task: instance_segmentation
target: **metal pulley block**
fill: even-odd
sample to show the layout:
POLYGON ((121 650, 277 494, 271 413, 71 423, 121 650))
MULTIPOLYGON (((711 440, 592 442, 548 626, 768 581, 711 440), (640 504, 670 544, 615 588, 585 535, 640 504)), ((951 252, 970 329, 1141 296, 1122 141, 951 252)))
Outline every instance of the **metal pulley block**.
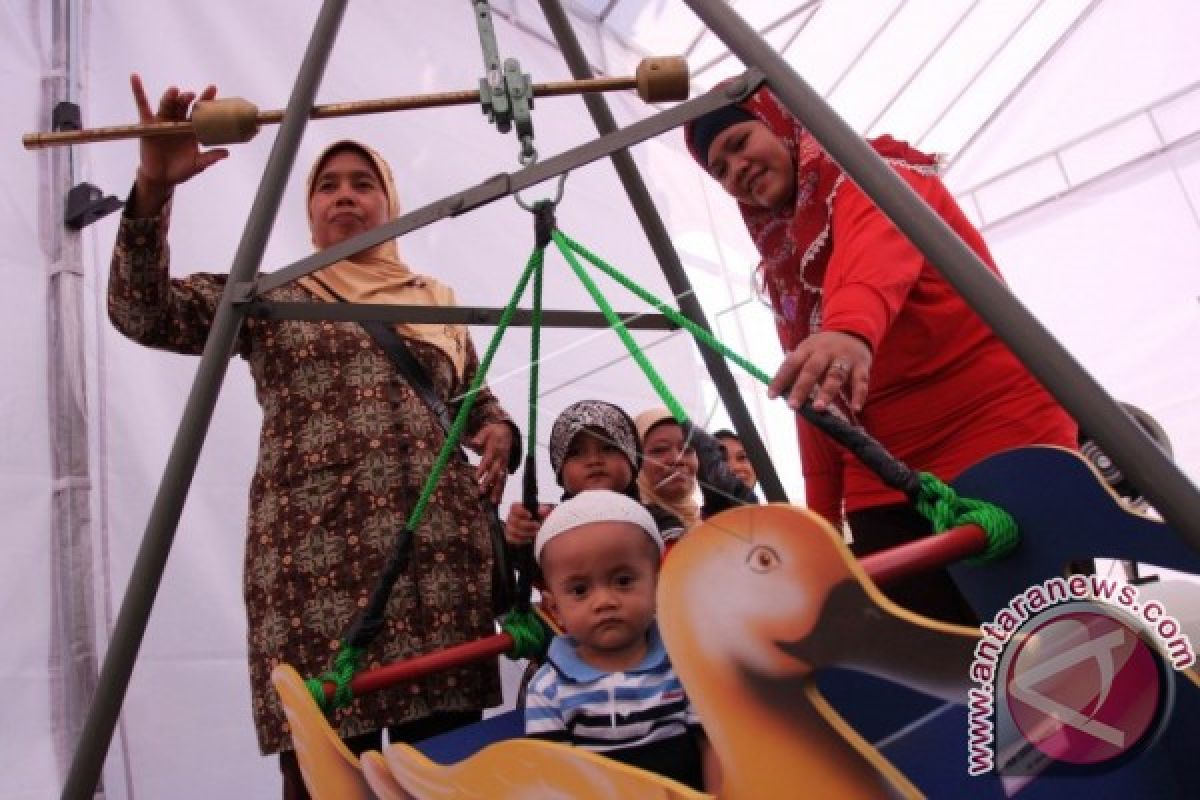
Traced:
POLYGON ((486 0, 472 0, 482 49, 486 76, 480 79, 480 100, 483 112, 501 133, 506 133, 511 129, 512 117, 512 107, 495 36, 489 4, 486 0))
POLYGON ((480 79, 479 95, 483 112, 488 118, 489 122, 495 124, 501 133, 506 133, 510 130, 512 121, 512 110, 503 74, 497 69, 489 69, 487 76, 480 79))
POLYGON ((522 164, 529 164, 536 160, 537 155, 533 145, 533 124, 531 112, 534 105, 533 85, 530 74, 521 72, 519 62, 511 57, 504 62, 504 81, 512 114, 512 119, 515 124, 518 138, 521 143, 521 152, 519 158, 522 164))

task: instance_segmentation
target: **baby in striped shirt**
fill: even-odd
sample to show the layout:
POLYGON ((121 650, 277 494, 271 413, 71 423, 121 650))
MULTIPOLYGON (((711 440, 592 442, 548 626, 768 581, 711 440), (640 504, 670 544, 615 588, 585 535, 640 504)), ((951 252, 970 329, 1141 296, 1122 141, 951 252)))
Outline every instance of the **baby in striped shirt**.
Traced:
POLYGON ((715 792, 717 764, 683 688, 670 663, 655 623, 655 592, 664 543, 657 526, 645 507, 626 495, 607 490, 587 490, 556 507, 545 520, 535 539, 534 553, 544 575, 543 605, 558 619, 566 633, 552 640, 546 664, 536 673, 527 691, 525 717, 527 735, 573 744, 668 777, 695 788, 715 792))

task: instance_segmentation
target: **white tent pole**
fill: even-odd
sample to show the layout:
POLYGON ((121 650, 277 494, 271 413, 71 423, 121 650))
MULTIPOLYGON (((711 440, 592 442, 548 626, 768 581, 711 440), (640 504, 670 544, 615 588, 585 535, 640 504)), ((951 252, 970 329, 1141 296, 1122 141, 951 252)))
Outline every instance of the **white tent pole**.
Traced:
MULTIPOLYGON (((811 1, 792 9, 775 19, 758 30, 760 34, 765 37, 801 14, 816 6, 818 7, 823 0, 809 0, 811 1)), ((715 56, 692 71, 693 80, 732 57, 733 53, 727 51, 715 56)), ((801 26, 807 25, 807 19, 801 26)), ((902 0, 902 4, 908 1, 902 0)), ((851 63, 857 60, 857 56, 851 63)), ((703 29, 702 33, 708 31, 703 29)))
MULTIPOLYGON (((95 689, 97 665, 95 618, 93 611, 94 583, 90 509, 91 481, 88 445, 88 417, 83 322, 84 296, 81 233, 67 229, 64 223, 64 201, 77 179, 73 151, 68 148, 39 157, 40 217, 40 243, 47 268, 47 384, 52 492, 50 540, 52 623, 48 669, 53 681, 51 704, 55 729, 54 747, 60 770, 65 770, 95 689)), ((42 118, 49 121, 58 102, 79 102, 79 0, 55 0, 51 10, 52 51, 42 83, 42 118)))
MULTIPOLYGON (((870 136, 875 127, 894 106, 899 99, 911 86, 913 82, 925 69, 935 57, 941 53, 945 46, 966 21, 983 0, 975 0, 956 20, 912 71, 883 107, 867 125, 861 129, 864 136, 870 136)), ((780 51, 785 52, 786 48, 780 51)))
POLYGON ((1045 0, 1039 0, 1038 4, 1031 9, 989 55, 949 102, 945 105, 941 111, 919 136, 915 137, 914 142, 915 146, 920 147, 925 140, 942 122, 996 60, 1009 46, 1043 6, 1045 0))
POLYGON ((1021 79, 995 108, 984 121, 959 148, 947 162, 943 171, 946 175, 958 164, 960 160, 1001 115, 1028 84, 1054 57, 1069 38, 1074 34, 1100 3, 1100 0, 1093 1, 1075 18, 1037 62, 1021 79))
POLYGON ((227 285, 218 307, 151 511, 101 670, 94 701, 91 706, 62 793, 63 800, 85 800, 93 796, 161 580, 185 500, 243 318, 232 302, 239 285, 252 281, 256 276, 306 124, 348 0, 324 0, 309 42, 230 269, 227 285))

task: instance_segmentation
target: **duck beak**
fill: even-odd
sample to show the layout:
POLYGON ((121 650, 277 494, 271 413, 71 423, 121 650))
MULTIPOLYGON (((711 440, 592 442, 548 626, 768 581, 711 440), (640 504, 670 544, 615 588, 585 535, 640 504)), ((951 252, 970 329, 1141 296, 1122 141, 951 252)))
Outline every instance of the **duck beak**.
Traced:
POLYGON ((850 577, 831 588, 816 626, 801 642, 779 644, 790 654, 818 668, 829 666, 850 668, 905 685, 950 702, 966 704, 968 690, 972 685, 970 671, 976 645, 980 638, 978 631, 925 618, 894 605, 873 587, 869 590, 850 577))

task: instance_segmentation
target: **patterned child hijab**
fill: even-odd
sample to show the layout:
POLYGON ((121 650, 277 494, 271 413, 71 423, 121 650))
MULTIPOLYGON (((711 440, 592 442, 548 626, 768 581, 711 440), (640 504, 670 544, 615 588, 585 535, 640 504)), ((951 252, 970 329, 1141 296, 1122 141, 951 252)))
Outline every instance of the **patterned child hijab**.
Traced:
MULTIPOLYGON (((740 211, 762 259, 759 268, 760 280, 776 312, 776 324, 781 344, 788 350, 811 334, 820 330, 822 287, 830 254, 830 221, 834 199, 846 176, 799 120, 787 111, 768 88, 763 87, 740 105, 780 139, 791 154, 797 172, 794 204, 784 209, 768 209, 739 203, 740 211)), ((868 141, 890 165, 926 174, 937 174, 937 159, 889 136, 884 136, 868 141)), ((699 153, 693 144, 693 123, 684 130, 689 150, 698 163, 707 170, 707 153, 699 153)))
POLYGON ((556 419, 551 432, 549 447, 549 457, 558 482, 562 485, 562 471, 571 444, 577 435, 586 430, 596 431, 619 448, 631 464, 631 474, 636 478, 638 472, 640 451, 634 423, 622 409, 612 404, 597 400, 583 400, 568 406, 556 419))
MULTIPOLYGON (((400 259, 395 240, 388 240, 345 260, 337 262, 298 282, 318 297, 328 301, 344 300, 348 302, 405 305, 451 306, 457 303, 452 289, 433 278, 415 273, 400 259)), ((378 152, 355 140, 341 140, 328 145, 316 159, 306 181, 306 206, 313 193, 319 172, 333 154, 348 150, 360 153, 373 165, 388 200, 388 220, 399 216, 400 204, 391 168, 378 152)), ((464 325, 399 323, 393 326, 401 336, 433 345, 445 353, 452 363, 458 376, 462 378, 465 363, 468 332, 464 325)))

